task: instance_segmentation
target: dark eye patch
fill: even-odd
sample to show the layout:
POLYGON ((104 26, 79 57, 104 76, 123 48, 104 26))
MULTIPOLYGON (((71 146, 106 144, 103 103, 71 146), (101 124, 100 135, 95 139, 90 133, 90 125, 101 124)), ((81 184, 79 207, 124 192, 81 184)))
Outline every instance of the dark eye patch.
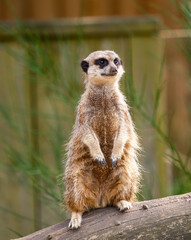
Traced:
POLYGON ((104 58, 100 58, 95 60, 95 65, 99 65, 102 69, 103 68, 108 65, 108 60, 104 58))
POLYGON ((114 62, 117 67, 119 65, 119 61, 118 58, 116 58, 115 57, 114 62))

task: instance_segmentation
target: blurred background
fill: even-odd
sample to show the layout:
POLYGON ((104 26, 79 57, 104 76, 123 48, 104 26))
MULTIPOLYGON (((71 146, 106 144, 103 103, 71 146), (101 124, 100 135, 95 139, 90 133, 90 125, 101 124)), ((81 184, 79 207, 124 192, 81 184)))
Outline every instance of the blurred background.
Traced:
POLYGON ((110 49, 116 51, 123 60, 126 73, 121 82, 121 89, 127 98, 143 150, 139 158, 143 171, 142 186, 138 196, 139 200, 149 199, 184 193, 191 191, 191 63, 191 0, 117 0, 16 0, 0 0, 0 176, 0 230, 2 239, 9 239, 25 235, 68 218, 69 214, 65 208, 61 206, 64 187, 62 180, 65 149, 64 145, 68 140, 75 118, 75 110, 81 95, 84 91, 83 78, 80 63, 90 52, 101 49, 110 49))

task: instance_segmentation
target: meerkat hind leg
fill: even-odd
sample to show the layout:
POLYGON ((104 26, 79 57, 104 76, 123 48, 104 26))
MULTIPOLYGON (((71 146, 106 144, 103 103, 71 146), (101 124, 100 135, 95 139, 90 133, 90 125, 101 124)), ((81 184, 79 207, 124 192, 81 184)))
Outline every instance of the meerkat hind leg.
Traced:
POLYGON ((132 209, 132 204, 129 202, 125 200, 123 200, 119 201, 116 205, 119 209, 121 211, 126 211, 130 209, 131 207, 132 209))
POLYGON ((75 212, 73 211, 72 213, 70 222, 68 227, 71 229, 75 230, 76 229, 80 227, 81 226, 82 218, 82 212, 75 212))

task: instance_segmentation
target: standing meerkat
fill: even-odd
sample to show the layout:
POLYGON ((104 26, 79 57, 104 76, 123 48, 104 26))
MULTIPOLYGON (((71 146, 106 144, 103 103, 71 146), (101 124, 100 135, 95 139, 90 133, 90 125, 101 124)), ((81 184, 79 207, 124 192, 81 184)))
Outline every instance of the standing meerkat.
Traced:
POLYGON ((93 52, 85 59, 81 62, 81 66, 85 74, 85 85, 86 89, 81 98, 77 111, 76 119, 71 138, 68 144, 67 159, 65 171, 65 177, 66 185, 65 198, 67 206, 72 212, 69 228, 76 229, 81 225, 83 211, 84 212, 94 208, 105 207, 109 205, 117 206, 121 212, 130 209, 138 191, 138 184, 140 176, 139 166, 137 162, 137 152, 139 148, 138 140, 125 98, 119 89, 119 81, 124 72, 121 59, 115 52, 107 50, 105 51, 97 51, 93 52))

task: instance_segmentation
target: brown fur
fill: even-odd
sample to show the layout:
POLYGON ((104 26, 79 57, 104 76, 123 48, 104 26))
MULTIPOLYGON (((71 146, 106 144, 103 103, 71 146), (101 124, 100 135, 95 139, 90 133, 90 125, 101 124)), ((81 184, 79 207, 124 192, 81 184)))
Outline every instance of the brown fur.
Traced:
MULTIPOLYGON (((80 216, 85 211, 95 208, 104 207, 108 205, 118 206, 119 201, 125 200, 132 203, 135 199, 138 188, 138 184, 140 176, 139 167, 137 160, 137 151, 139 148, 138 139, 128 109, 125 99, 118 87, 118 81, 121 76, 117 78, 112 84, 101 84, 101 77, 98 84, 92 84, 91 76, 87 73, 86 78, 86 90, 81 99, 78 107, 76 120, 71 138, 68 144, 68 149, 65 173, 66 188, 65 197, 68 208, 74 213, 80 213, 80 216), (105 156, 106 165, 105 166, 98 163, 95 157, 101 154, 105 156), (119 159, 115 166, 111 166, 111 157, 116 158, 116 155, 119 159)), ((111 51, 107 51, 111 59, 118 55, 111 51)), ((72 223, 69 225, 73 228, 80 227, 80 223, 76 225, 72 223)), ((94 64, 92 58, 95 58, 95 54, 90 58, 92 62, 89 67, 94 64)), ((120 64, 117 70, 123 69, 120 64)), ((74 219, 78 219, 75 214, 74 219)))

